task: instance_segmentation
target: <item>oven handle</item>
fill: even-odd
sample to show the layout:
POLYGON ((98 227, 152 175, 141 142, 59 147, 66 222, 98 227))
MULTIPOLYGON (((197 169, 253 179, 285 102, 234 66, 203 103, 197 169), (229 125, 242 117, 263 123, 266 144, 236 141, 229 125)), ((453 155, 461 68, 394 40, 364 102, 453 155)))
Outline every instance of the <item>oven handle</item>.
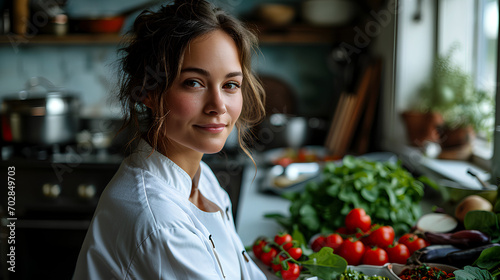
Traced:
MULTIPOLYGON (((72 230, 87 230, 90 224, 91 220, 29 220, 17 219, 15 222, 16 228, 31 229, 51 229, 72 230)), ((6 225, 10 222, 5 218, 2 219, 2 224, 6 225)))

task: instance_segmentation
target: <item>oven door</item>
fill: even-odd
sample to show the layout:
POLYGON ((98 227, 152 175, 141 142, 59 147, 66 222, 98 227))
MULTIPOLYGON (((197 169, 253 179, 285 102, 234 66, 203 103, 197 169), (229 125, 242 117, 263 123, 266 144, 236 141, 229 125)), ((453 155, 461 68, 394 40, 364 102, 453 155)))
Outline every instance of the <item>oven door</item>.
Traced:
POLYGON ((8 262, 10 246, 8 243, 8 238, 11 234, 7 225, 12 222, 2 217, 1 252, 2 266, 8 265, 2 268, 3 274, 3 279, 7 280, 20 279, 71 279, 75 268, 77 258, 91 220, 15 220, 15 272, 11 272, 6 269, 10 266, 8 262))

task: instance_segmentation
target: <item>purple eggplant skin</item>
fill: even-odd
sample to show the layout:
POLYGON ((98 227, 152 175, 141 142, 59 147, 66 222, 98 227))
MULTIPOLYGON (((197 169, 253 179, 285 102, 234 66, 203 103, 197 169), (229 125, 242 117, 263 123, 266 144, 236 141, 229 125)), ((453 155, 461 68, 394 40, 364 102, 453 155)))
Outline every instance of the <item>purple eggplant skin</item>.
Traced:
POLYGON ((495 246, 500 246, 498 242, 489 244, 473 248, 451 252, 446 255, 449 264, 459 268, 462 268, 467 265, 474 263, 480 255, 482 251, 495 246))
POLYGON ((464 249, 476 247, 490 243, 490 237, 487 235, 477 230, 462 230, 454 233, 439 233, 425 232, 425 236, 427 240, 432 244, 444 244, 453 245, 462 249, 464 249))
POLYGON ((407 264, 412 265, 410 264, 432 263, 436 263, 447 264, 452 265, 448 261, 447 256, 449 253, 462 250, 452 245, 431 245, 426 247, 425 247, 414 252, 407 260, 407 264))

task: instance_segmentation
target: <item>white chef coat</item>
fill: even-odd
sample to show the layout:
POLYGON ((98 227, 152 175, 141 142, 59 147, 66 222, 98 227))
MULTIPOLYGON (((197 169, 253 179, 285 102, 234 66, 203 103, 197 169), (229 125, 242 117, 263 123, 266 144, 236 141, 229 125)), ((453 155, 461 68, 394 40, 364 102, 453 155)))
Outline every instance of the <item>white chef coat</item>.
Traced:
POLYGON ((249 257, 235 229, 229 196, 220 186, 212 171, 204 162, 200 163, 201 172, 198 187, 201 193, 225 212, 222 216, 220 212, 210 213, 202 211, 188 200, 191 191, 192 181, 189 175, 177 165, 165 156, 155 151, 151 153, 152 148, 147 142, 141 141, 136 152, 124 160, 117 172, 102 194, 79 255, 73 279, 182 279, 233 279, 254 280, 267 279, 263 273, 249 257))

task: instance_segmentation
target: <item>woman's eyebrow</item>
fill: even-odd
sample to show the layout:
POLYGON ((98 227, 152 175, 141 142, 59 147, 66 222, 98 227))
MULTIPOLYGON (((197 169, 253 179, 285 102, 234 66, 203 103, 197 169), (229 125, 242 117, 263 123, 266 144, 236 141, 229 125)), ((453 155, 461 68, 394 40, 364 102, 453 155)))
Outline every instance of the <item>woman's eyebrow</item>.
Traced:
MULTIPOLYGON (((187 68, 185 68, 181 70, 181 73, 188 72, 194 72, 207 77, 210 77, 210 73, 206 70, 201 68, 191 67, 187 68)), ((234 71, 236 72, 231 72, 227 74, 226 73, 226 78, 229 78, 239 76, 243 76, 242 72, 240 71, 234 71)))
POLYGON ((243 76, 242 72, 240 71, 234 71, 236 72, 231 72, 226 75, 226 78, 230 78, 238 76, 243 76))

